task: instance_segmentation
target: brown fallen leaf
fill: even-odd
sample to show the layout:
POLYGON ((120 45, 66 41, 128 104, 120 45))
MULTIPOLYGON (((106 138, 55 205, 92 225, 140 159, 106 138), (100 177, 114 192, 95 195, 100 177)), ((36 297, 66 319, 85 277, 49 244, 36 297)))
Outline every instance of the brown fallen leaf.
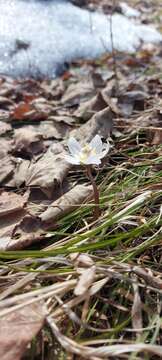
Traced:
POLYGON ((47 210, 46 210, 38 217, 41 219, 42 223, 52 223, 59 218, 70 212, 80 206, 87 199, 88 199, 92 198, 93 192, 92 187, 90 186, 80 185, 76 185, 76 186, 50 205, 47 210))
POLYGON ((9 250, 18 250, 23 249, 34 243, 39 242, 45 239, 44 232, 41 228, 40 219, 36 216, 30 215, 26 208, 24 209, 18 210, 12 213, 0 217, 0 250, 6 251, 9 250))
POLYGON ((20 210, 22 210, 26 204, 28 195, 26 194, 23 196, 20 195, 13 192, 11 193, 4 191, 0 194, 0 216, 8 215, 20 210))
POLYGON ((4 238, 7 239, 5 238, 9 239, 10 242, 12 239, 13 234, 16 227, 21 221, 26 214, 26 210, 24 209, 20 209, 22 210, 19 210, 9 214, 9 216, 7 215, 1 216, 0 219, 0 248, 4 250, 3 244, 4 238))
POLYGON ((92 284, 95 278, 96 267, 94 265, 89 268, 90 269, 83 270, 81 274, 77 284, 74 290, 74 294, 77 296, 80 296, 86 293, 92 284))
POLYGON ((29 130, 33 133, 33 137, 35 133, 35 137, 42 137, 42 139, 55 139, 60 140, 64 138, 72 129, 72 126, 68 125, 64 120, 62 121, 61 117, 56 117, 56 120, 54 116, 50 117, 49 116, 49 121, 43 121, 38 125, 30 125, 23 127, 23 130, 29 130))
POLYGON ((13 160, 12 162, 12 157, 8 155, 4 156, 1 157, 1 150, 0 152, 0 170, 1 168, 0 175, 0 184, 5 184, 8 180, 14 173, 15 166, 13 160))
POLYGON ((43 138, 41 134, 36 132, 30 127, 25 126, 25 127, 18 129, 15 130, 14 134, 13 145, 13 149, 14 153, 22 154, 24 156, 23 157, 27 155, 32 156, 40 153, 44 151, 44 147, 43 138))
POLYGON ((36 163, 32 162, 29 167, 27 172, 26 185, 30 187, 36 186, 41 188, 43 192, 44 192, 50 197, 56 185, 60 184, 63 180, 67 173, 70 167, 70 165, 66 162, 64 158, 65 150, 62 144, 58 143, 54 143, 48 150, 36 163))
POLYGON ((106 139, 109 137, 113 126, 113 120, 115 116, 115 115, 110 108, 111 107, 106 107, 106 108, 98 112, 88 121, 83 125, 81 126, 79 130, 74 130, 71 135, 75 137, 79 140, 89 141, 97 134, 106 139))
POLYGON ((37 334, 41 329, 43 325, 45 317, 45 313, 43 309, 43 305, 39 302, 28 305, 18 310, 14 311, 7 315, 0 317, 0 360, 20 360, 25 351, 27 346, 31 341, 37 334))
POLYGON ((84 81, 80 81, 82 82, 78 82, 75 84, 70 84, 66 91, 65 92, 61 100, 62 103, 67 105, 67 104, 72 106, 80 103, 80 101, 84 101, 87 100, 88 97, 93 95, 94 94, 94 90, 92 82, 84 81))
POLYGON ((0 246, 1 250, 5 250, 9 242, 9 239, 12 243, 12 238, 15 230, 18 225, 27 214, 27 212, 25 208, 27 201, 28 197, 28 193, 26 193, 22 196, 18 194, 11 192, 10 193, 3 191, 0 195, 0 246))
POLYGON ((67 114, 67 110, 62 109, 58 109, 57 112, 58 115, 53 115, 49 116, 49 120, 51 120, 55 122, 60 123, 60 122, 71 126, 75 124, 75 120, 72 116, 68 115, 67 114))
POLYGON ((56 78, 58 79, 51 79, 50 82, 47 80, 43 80, 41 84, 40 85, 42 91, 43 89, 43 95, 47 97, 46 98, 54 100, 59 100, 64 92, 64 83, 61 78, 56 78))
POLYGON ((118 104, 119 108, 124 116, 129 116, 132 114, 133 110, 136 110, 141 111, 145 109, 145 103, 146 101, 149 97, 147 93, 142 90, 131 90, 133 91, 128 91, 123 94, 124 95, 119 96, 118 100, 118 104))
POLYGON ((34 233, 26 234, 22 235, 19 239, 14 239, 9 236, 6 236, 0 237, 0 251, 22 250, 26 248, 27 248, 33 244, 42 242, 42 241, 46 240, 43 230, 42 233, 40 230, 40 233, 34 233))
POLYGON ((14 175, 12 181, 11 180, 9 184, 6 185, 10 186, 9 185, 13 187, 19 188, 22 184, 25 184, 25 181, 27 176, 27 172, 30 165, 30 162, 31 161, 19 158, 18 158, 16 163, 16 167, 14 173, 14 175))
POLYGON ((4 250, 18 250, 23 249, 34 243, 40 242, 41 240, 45 239, 44 232, 41 228, 40 225, 40 219, 37 217, 32 216, 29 214, 25 214, 22 218, 20 222, 16 224, 13 230, 12 235, 12 236, 6 245, 4 250))
POLYGON ((17 105, 16 105, 14 109, 11 113, 11 120, 27 120, 38 121, 47 119, 48 115, 48 112, 46 111, 36 109, 32 103, 26 102, 22 102, 17 105))
POLYGON ((24 116, 25 118, 27 114, 31 111, 31 107, 29 103, 28 102, 26 103, 23 102, 16 106, 12 114, 12 118, 15 119, 20 120, 24 119, 24 116))
POLYGON ((83 118, 85 120, 89 120, 93 114, 94 115, 97 112, 101 110, 102 110, 107 107, 107 102, 105 101, 103 96, 101 92, 97 92, 99 93, 96 95, 91 99, 85 102, 81 103, 79 107, 75 112, 75 116, 83 118))

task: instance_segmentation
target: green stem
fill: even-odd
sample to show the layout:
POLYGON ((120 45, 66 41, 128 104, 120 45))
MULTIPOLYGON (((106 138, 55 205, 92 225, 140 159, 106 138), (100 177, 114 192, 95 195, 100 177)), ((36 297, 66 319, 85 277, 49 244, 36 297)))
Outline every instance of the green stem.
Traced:
POLYGON ((97 220, 98 219, 100 215, 99 200, 99 192, 95 181, 93 177, 92 173, 91 169, 92 170, 90 165, 86 165, 87 175, 91 183, 93 188, 94 200, 95 204, 94 213, 94 220, 97 220))

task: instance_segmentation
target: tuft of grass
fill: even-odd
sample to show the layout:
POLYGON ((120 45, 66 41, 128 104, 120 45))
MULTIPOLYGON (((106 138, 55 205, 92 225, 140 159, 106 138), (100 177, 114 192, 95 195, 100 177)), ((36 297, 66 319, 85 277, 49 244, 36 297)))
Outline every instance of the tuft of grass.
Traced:
POLYGON ((162 220, 160 216, 160 210, 162 195, 161 178, 162 172, 159 165, 162 159, 160 146, 155 148, 138 146, 133 151, 128 141, 127 149, 121 152, 113 151, 111 156, 110 163, 105 165, 97 178, 100 194, 101 217, 96 222, 92 222, 92 211, 93 203, 82 206, 70 214, 63 217, 59 222, 58 229, 47 233, 46 238, 49 243, 43 250, 31 250, 0 252, 0 276, 2 280, 0 298, 0 318, 27 305, 41 300, 45 301, 47 312, 47 319, 44 330, 42 351, 38 345, 39 337, 34 340, 28 350, 32 359, 36 359, 43 351, 47 360, 54 356, 59 360, 66 358, 71 353, 76 354, 78 358, 99 359, 110 357, 117 359, 123 358, 123 354, 119 347, 125 346, 124 357, 130 360, 137 359, 152 359, 154 355, 160 358, 161 354, 159 349, 161 330, 160 300, 162 293, 161 254, 161 239, 162 220), (95 269, 95 276, 89 287, 83 294, 75 296, 75 288, 81 273, 93 265, 95 269), (85 264, 79 261, 79 254, 86 254, 85 264), (136 320, 140 320, 141 328, 135 328, 136 320), (53 356, 53 345, 57 350, 53 356), (139 308, 136 303, 138 298, 139 308))

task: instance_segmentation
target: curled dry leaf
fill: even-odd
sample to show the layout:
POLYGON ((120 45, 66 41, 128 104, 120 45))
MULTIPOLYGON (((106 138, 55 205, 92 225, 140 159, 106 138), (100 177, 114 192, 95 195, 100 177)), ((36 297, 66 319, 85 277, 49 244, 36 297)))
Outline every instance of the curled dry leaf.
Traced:
POLYGON ((37 186, 35 187, 39 187, 50 197, 56 185, 57 184, 61 183, 66 175, 70 167, 70 165, 64 160, 64 156, 65 152, 64 148, 61 144, 57 143, 58 144, 53 144, 48 150, 36 163, 32 162, 29 167, 27 172, 26 185, 32 187, 37 186))
POLYGON ((25 351, 27 346, 34 337, 35 337, 42 327, 44 322, 45 317, 45 313, 43 309, 43 305, 39 302, 35 303, 37 304, 33 304, 25 306, 21 309, 11 312, 11 313, 0 318, 0 360, 17 360, 21 359, 25 351))
POLYGON ((77 284, 74 290, 74 294, 77 296, 80 296, 86 293, 91 286, 95 278, 96 267, 95 266, 91 266, 89 269, 83 270, 82 274, 81 274, 77 284))
POLYGON ((83 118, 85 120, 89 120, 94 114, 94 113, 102 110, 107 107, 107 103, 104 98, 101 92, 99 91, 97 95, 96 95, 91 99, 85 102, 81 103, 79 107, 75 112, 75 116, 83 118))
POLYGON ((91 186, 80 185, 76 185, 75 187, 62 196, 56 201, 51 204, 46 211, 43 212, 40 216, 41 221, 45 223, 51 223, 61 217, 75 209, 81 205, 86 199, 90 199, 93 195, 93 191, 91 186))
POLYGON ((112 129, 113 124, 114 114, 110 108, 111 107, 106 107, 106 108, 98 112, 88 121, 83 125, 81 126, 79 130, 75 130, 73 131, 71 136, 73 136, 80 140, 89 141, 97 134, 106 139, 110 136, 110 132, 112 129))

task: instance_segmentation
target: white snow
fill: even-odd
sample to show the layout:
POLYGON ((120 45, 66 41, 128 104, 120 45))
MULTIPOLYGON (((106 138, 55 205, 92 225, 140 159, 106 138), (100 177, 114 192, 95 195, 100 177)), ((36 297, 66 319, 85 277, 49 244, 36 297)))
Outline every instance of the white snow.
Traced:
MULTIPOLYGON (((109 17, 97 12, 92 12, 76 7, 67 1, 63 0, 0 0, 0 73, 15 76, 15 77, 36 76, 40 75, 50 77, 54 77, 63 64, 77 58, 94 58, 107 51, 111 51, 110 28, 110 24, 109 17), (29 44, 28 49, 16 49, 16 44, 17 40, 29 44)), ((115 48, 121 51, 134 52, 142 41, 157 43, 162 40, 162 37, 154 28, 134 22, 123 15, 119 14, 113 14, 113 33, 115 48)))

